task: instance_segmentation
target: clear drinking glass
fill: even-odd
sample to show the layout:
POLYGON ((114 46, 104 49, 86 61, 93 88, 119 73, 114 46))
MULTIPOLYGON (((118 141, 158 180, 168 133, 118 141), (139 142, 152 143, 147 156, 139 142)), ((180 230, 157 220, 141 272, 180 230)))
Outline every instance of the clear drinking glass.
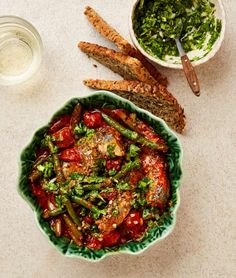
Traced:
POLYGON ((39 67, 41 62, 42 52, 42 41, 40 36, 38 32, 30 23, 25 20, 15 16, 1 16, 0 19, 0 84, 5 85, 12 85, 24 82, 32 76, 36 72, 39 67))

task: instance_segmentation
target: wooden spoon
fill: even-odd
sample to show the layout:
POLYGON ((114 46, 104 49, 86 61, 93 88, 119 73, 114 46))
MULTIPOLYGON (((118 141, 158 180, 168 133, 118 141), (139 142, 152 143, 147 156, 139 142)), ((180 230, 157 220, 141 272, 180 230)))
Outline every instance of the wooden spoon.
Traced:
POLYGON ((190 61, 181 44, 179 38, 174 38, 175 41, 180 55, 185 75, 190 87, 195 95, 198 96, 200 96, 200 85, 195 71, 190 61))

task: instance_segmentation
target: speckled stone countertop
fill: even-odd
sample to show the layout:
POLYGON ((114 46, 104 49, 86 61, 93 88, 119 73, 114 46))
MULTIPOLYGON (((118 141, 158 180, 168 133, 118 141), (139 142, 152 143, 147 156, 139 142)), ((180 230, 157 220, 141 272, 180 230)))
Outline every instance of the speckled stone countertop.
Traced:
POLYGON ((59 254, 48 242, 37 226, 31 209, 19 196, 16 190, 18 171, 17 161, 21 151, 37 128, 47 122, 51 115, 71 97, 88 94, 90 90, 82 85, 82 80, 87 77, 110 79, 120 77, 100 65, 93 67, 93 62, 78 50, 76 45, 79 40, 96 42, 109 47, 114 47, 93 30, 83 15, 83 10, 86 5, 92 6, 125 37, 129 39, 128 26, 128 14, 133 1, 121 0, 60 0, 1 0, 0 5, 0 15, 12 14, 20 16, 32 22, 41 34, 44 45, 43 61, 40 70, 29 82, 13 87, 0 87, 0 142, 1 146, 0 189, 0 277, 35 277, 39 278, 52 277, 91 277, 96 278, 131 277, 197 277, 235 277, 236 273, 236 199, 236 67, 236 19, 235 15, 236 1, 230 0, 224 1, 227 18, 227 27, 225 39, 221 49, 215 57, 207 63, 197 68, 197 73, 201 82, 202 94, 200 98, 196 98, 190 91, 181 71, 163 69, 162 72, 169 77, 170 89, 184 107, 187 118, 187 127, 185 133, 179 136, 184 148, 184 175, 181 187, 181 204, 178 212, 175 230, 170 236, 138 256, 125 255, 109 257, 98 263, 91 263, 82 260, 66 258, 59 254))

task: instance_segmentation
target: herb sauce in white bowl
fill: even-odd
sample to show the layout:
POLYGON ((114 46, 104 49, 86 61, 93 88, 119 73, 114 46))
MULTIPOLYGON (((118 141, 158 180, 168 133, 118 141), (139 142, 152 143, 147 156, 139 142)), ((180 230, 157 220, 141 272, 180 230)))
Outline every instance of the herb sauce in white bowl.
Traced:
POLYGON ((225 26, 225 15, 221 1, 195 0, 179 0, 174 2, 170 0, 158 0, 153 1, 147 0, 135 2, 131 13, 130 22, 131 37, 135 45, 146 57, 155 62, 164 66, 175 68, 182 68, 181 62, 174 39, 176 30, 176 26, 180 25, 179 22, 180 20, 182 25, 182 30, 180 38, 183 46, 193 64, 197 65, 206 61, 216 53, 220 46, 224 36, 225 26))

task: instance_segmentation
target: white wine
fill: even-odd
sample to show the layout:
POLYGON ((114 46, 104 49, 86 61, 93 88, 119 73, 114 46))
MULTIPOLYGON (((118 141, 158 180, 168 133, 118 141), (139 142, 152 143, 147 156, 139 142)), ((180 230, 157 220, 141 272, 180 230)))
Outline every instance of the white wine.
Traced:
POLYGON ((13 17, 0 17, 0 83, 4 85, 8 85, 20 83, 30 78, 37 69, 41 61, 41 55, 42 45, 40 37, 38 33, 34 27, 29 23, 19 18, 13 17))

